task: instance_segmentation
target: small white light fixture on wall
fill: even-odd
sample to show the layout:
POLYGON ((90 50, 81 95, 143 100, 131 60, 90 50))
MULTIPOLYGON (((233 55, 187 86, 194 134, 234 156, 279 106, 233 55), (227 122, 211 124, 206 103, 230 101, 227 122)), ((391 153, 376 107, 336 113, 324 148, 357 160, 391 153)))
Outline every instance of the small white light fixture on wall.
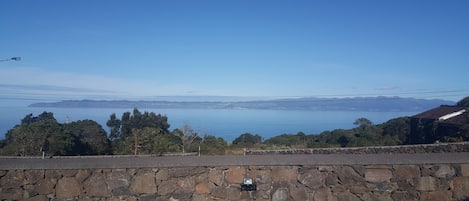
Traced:
POLYGON ((257 190, 257 187, 255 183, 254 185, 252 178, 245 178, 244 177, 243 182, 241 185, 241 191, 253 191, 257 190))

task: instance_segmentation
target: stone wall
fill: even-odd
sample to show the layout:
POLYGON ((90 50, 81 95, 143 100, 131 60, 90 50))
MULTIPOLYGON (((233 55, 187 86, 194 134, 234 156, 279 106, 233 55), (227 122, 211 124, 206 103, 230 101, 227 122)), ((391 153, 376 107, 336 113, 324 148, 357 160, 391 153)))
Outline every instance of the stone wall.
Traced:
POLYGON ((55 170, 0 170, 0 200, 28 200, 32 201, 53 200, 104 200, 108 201, 121 200, 196 200, 268 200, 281 201, 286 200, 303 201, 307 200, 318 201, 357 201, 361 200, 372 201, 398 201, 413 200, 458 201, 469 200, 469 164, 425 164, 421 165, 358 165, 350 166, 342 165, 320 166, 248 166, 202 167, 105 169, 55 170), (257 185, 257 190, 248 192, 239 190, 244 177, 251 177, 257 185))
POLYGON ((404 154, 425 153, 439 153, 462 152, 469 152, 469 142, 461 142, 457 143, 452 143, 430 144, 407 145, 391 146, 384 146, 362 147, 355 147, 333 148, 321 148, 299 149, 266 150, 246 150, 244 154, 249 155, 284 154, 399 154, 406 153, 404 154))

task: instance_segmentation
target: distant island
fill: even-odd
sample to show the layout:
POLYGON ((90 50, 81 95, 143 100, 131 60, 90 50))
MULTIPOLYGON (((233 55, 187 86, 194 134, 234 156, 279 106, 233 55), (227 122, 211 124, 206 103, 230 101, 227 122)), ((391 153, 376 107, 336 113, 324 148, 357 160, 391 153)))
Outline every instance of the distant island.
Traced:
POLYGON ((117 100, 65 100, 57 102, 42 102, 29 105, 29 107, 46 107, 69 108, 148 108, 171 109, 249 109, 272 110, 297 110, 320 111, 412 111, 422 111, 442 105, 454 105, 456 102, 438 99, 430 99, 432 100, 423 99, 396 97, 381 97, 365 97, 343 98, 293 98, 266 100, 250 101, 159 101, 139 101, 117 100))

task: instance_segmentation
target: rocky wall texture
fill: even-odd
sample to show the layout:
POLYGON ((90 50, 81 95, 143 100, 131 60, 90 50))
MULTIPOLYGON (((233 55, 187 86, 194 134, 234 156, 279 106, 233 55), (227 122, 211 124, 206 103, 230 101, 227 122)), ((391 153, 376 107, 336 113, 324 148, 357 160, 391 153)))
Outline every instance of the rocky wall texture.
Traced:
POLYGON ((300 149, 293 149, 271 150, 246 150, 245 153, 247 155, 260 155, 283 154, 403 154, 426 153, 439 153, 462 152, 469 152, 469 142, 462 142, 458 143, 453 143, 431 144, 408 145, 390 146, 359 147, 333 148, 322 148, 300 149))
POLYGON ((282 201, 286 200, 303 201, 307 200, 316 201, 402 201, 409 200, 462 201, 469 200, 469 164, 436 164, 432 165, 387 165, 333 166, 252 166, 167 168, 117 169, 50 170, 0 170, 0 200, 26 200, 31 201, 58 200, 104 200, 108 201, 121 200, 150 200, 155 201, 168 200, 265 200, 282 201), (251 177, 257 185, 257 190, 248 192, 239 190, 244 177, 251 177))

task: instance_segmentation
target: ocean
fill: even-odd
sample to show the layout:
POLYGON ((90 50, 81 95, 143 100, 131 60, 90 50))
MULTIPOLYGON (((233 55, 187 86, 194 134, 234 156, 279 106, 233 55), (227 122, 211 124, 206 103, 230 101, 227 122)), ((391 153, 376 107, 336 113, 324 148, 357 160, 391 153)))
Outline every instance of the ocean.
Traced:
MULTIPOLYGON (((306 111, 284 110, 259 110, 237 109, 171 109, 137 108, 142 112, 146 111, 153 112, 167 116, 171 131, 177 128, 181 128, 185 124, 189 125, 201 136, 207 134, 223 138, 230 142, 242 134, 246 133, 257 134, 266 139, 283 134, 295 134, 302 131, 306 134, 319 134, 324 131, 338 129, 349 129, 355 127, 354 122, 357 119, 363 117, 369 119, 375 124, 379 124, 398 117, 410 116, 419 113, 415 111, 403 112, 375 112, 353 111, 306 111)), ((109 128, 105 125, 111 114, 115 113, 119 119, 125 111, 132 112, 133 108, 124 109, 122 108, 47 108, 27 107, 28 104, 22 104, 18 102, 13 104, 6 104, 0 101, 0 138, 3 139, 8 130, 19 124, 24 117, 32 113, 35 117, 45 111, 52 112, 59 123, 69 122, 88 119, 96 121, 109 133, 109 128)))

